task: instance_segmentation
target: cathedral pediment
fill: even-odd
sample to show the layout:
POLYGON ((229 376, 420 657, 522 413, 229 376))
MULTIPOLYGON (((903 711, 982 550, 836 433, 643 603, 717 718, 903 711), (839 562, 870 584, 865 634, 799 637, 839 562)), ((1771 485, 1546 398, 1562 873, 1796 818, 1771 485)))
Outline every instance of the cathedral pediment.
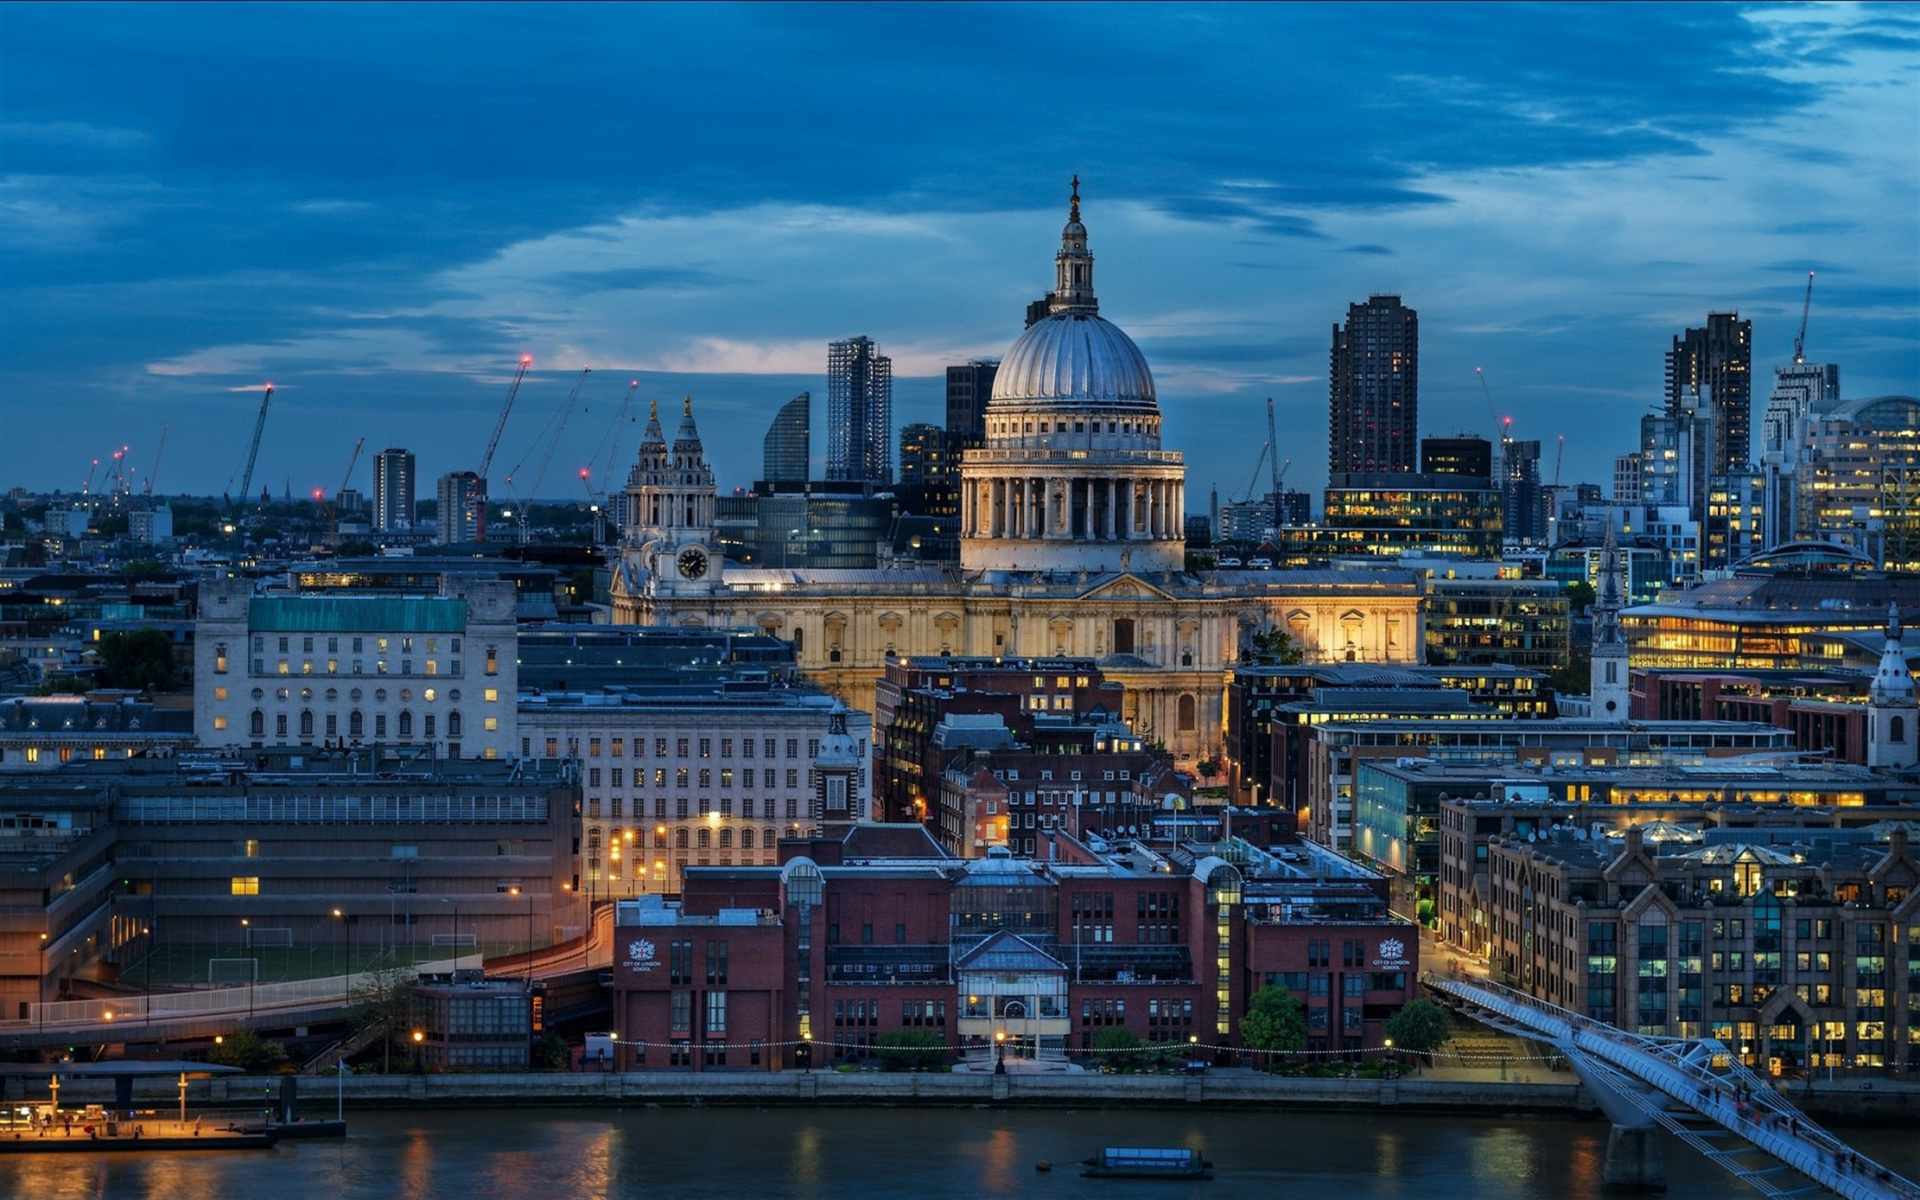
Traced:
POLYGON ((1077 598, 1084 600, 1169 600, 1174 598, 1170 593, 1130 573, 1123 574, 1099 581, 1077 598))

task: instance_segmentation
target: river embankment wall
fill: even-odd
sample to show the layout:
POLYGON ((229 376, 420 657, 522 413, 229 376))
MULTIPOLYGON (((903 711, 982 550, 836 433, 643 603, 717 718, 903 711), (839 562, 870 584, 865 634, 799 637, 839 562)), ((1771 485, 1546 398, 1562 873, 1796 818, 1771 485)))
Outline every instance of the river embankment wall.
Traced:
MULTIPOLYGON (((405 1074, 299 1078, 300 1109, 308 1116, 330 1116, 338 1097, 353 1109, 600 1107, 664 1106, 1026 1107, 1065 1109, 1218 1107, 1444 1113, 1504 1118, 1590 1114, 1598 1110, 1589 1093, 1567 1075, 1528 1081, 1411 1076, 1392 1080, 1278 1077, 1245 1070, 1218 1070, 1192 1076, 1114 1075, 1075 1072, 943 1073, 855 1073, 790 1071, 775 1073, 667 1073, 405 1074)), ((1782 1095, 1818 1120, 1857 1124, 1920 1124, 1920 1086, 1794 1085, 1782 1095)), ((188 1103, 192 1108, 267 1109, 278 1095, 281 1076, 231 1076, 189 1081, 188 1103)), ((62 1105, 112 1102, 111 1081, 70 1076, 61 1087, 62 1105)), ((179 1102, 176 1078, 139 1080, 134 1091, 140 1108, 170 1109, 179 1102)), ((6 1080, 7 1099, 45 1100, 45 1080, 16 1077, 6 1080)))

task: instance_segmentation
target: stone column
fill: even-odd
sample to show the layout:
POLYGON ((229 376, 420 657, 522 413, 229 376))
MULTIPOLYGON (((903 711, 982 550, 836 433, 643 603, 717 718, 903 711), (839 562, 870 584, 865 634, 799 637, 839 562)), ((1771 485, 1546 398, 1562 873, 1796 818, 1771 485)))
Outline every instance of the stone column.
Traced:
POLYGON ((1114 540, 1117 535, 1117 507, 1118 485, 1116 480, 1109 477, 1106 481, 1106 511, 1103 524, 1104 536, 1107 540, 1114 540))

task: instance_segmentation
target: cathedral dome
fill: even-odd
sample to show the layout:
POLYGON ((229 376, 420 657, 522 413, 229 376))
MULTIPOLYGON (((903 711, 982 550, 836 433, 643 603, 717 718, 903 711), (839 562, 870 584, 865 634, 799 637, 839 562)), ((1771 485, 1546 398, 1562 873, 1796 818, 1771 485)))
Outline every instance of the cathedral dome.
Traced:
POLYGON ((1139 348, 1121 329, 1097 315, 1078 311, 1052 312, 1026 330, 1004 356, 993 386, 992 404, 1076 403, 1156 407, 1156 394, 1149 366, 1139 348))

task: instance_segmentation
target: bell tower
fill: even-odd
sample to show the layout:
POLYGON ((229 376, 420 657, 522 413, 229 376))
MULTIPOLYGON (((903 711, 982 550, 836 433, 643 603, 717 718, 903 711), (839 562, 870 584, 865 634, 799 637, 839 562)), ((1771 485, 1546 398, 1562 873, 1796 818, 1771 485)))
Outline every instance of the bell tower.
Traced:
POLYGON ((1622 599, 1618 574, 1618 556, 1612 515, 1609 511, 1600 589, 1594 605, 1590 686, 1591 716, 1594 720, 1625 726, 1629 718, 1630 694, 1629 649, 1619 621, 1622 599))
POLYGON ((1903 649, 1898 603, 1890 606, 1886 643, 1869 691, 1869 723, 1867 764, 1870 768, 1907 769, 1920 763, 1920 730, 1916 730, 1916 717, 1920 717, 1920 703, 1916 697, 1916 689, 1903 649))
POLYGON ((715 481, 693 416, 689 396, 674 439, 669 447, 659 420, 657 401, 653 406, 627 486, 629 523, 626 530, 625 545, 640 553, 641 565, 659 582, 677 586, 710 584, 718 573, 719 557, 714 549, 715 481))

